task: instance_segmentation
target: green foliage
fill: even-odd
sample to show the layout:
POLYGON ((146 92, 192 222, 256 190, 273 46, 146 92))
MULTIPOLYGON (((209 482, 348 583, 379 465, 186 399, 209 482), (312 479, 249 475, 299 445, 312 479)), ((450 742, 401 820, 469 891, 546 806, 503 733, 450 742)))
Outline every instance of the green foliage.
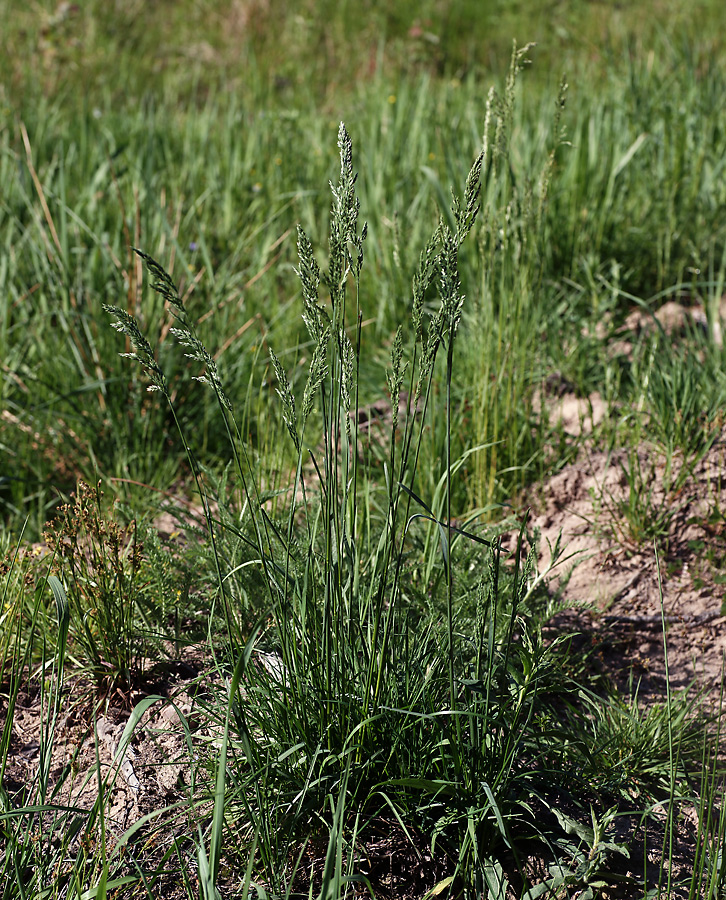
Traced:
POLYGON ((72 504, 65 505, 46 535, 49 550, 68 594, 68 618, 71 643, 69 650, 94 679, 98 688, 107 693, 128 690, 139 673, 139 665, 146 646, 153 636, 148 629, 154 622, 155 616, 140 576, 143 560, 143 547, 134 521, 126 530, 114 520, 103 515, 101 490, 79 482, 72 504))
MULTIPOLYGON (((689 895, 717 897, 723 886, 722 773, 711 735, 685 695, 648 709, 588 682, 588 666, 542 629, 558 605, 547 596, 547 580, 563 549, 538 573, 536 540, 501 550, 502 510, 581 444, 549 423, 545 393, 552 372, 581 396, 600 389, 612 413, 602 430, 624 452, 625 500, 604 496, 625 524, 617 538, 631 546, 666 537, 677 514, 676 492, 719 434, 724 393, 718 312, 725 277, 723 77, 715 49, 653 36, 654 8, 637 2, 618 12, 576 0, 527 14, 527 33, 544 45, 515 51, 500 89, 482 90, 483 54, 496 65, 522 23, 516 4, 418 3, 361 11, 347 3, 152 4, 107 8, 95 1, 30 11, 13 2, 0 41, 0 357, 3 361, 0 496, 5 524, 27 530, 21 543, 5 539, 0 616, 0 670, 6 714, 0 744, 0 773, 5 776, 20 688, 41 694, 42 728, 37 774, 31 784, 0 788, 0 880, 4 896, 94 896, 154 889, 170 870, 190 896, 305 894, 333 900, 366 881, 361 864, 369 840, 390 823, 446 864, 433 896, 595 896, 616 878, 608 869, 627 853, 620 820, 633 810, 650 823, 667 807, 659 887, 670 890, 668 860, 681 801, 697 805, 698 848, 689 895), (70 676, 89 672, 104 694, 140 686, 140 659, 162 653, 161 640, 206 640, 212 676, 197 713, 207 745, 200 750, 181 716, 192 775, 181 829, 168 809, 111 840, 106 822, 114 787, 96 755, 97 799, 89 810, 71 803, 77 758, 50 774, 70 676), (707 333, 630 335, 627 352, 612 346, 633 303, 651 310, 684 293, 706 305, 707 333), (139 518, 148 486, 193 495, 199 514, 178 515, 186 546, 172 550, 139 518), (662 492, 637 446, 645 434, 667 461, 662 492), (153 861, 137 841, 148 824, 150 842, 167 827, 176 835, 153 861), (321 213, 336 129, 340 164, 327 217, 321 213), (24 550, 51 515, 49 558, 24 550), (98 478, 128 504, 111 514, 101 504, 98 478), (355 168, 350 133, 328 114, 339 108, 360 136, 355 168), (573 73, 554 90, 564 59, 574 60, 573 73)), ((132 711, 118 754, 157 698, 147 697, 132 711)))
MULTIPOLYGON (((339 126, 340 178, 333 190, 327 269, 320 270, 305 232, 298 236, 305 323, 314 345, 299 418, 292 386, 279 358, 272 356, 285 427, 297 454, 292 498, 285 516, 277 521, 268 514, 238 428, 234 405, 222 385, 211 356, 194 335, 174 283, 154 260, 145 259, 182 327, 173 333, 207 369, 205 382, 217 396, 219 410, 228 423, 239 482, 239 512, 233 517, 235 486, 220 481, 214 506, 227 511, 213 517, 209 500, 203 500, 220 598, 224 607, 232 679, 224 703, 209 854, 201 834, 197 849, 204 896, 216 896, 224 817, 245 821, 260 861, 259 877, 281 894, 294 889, 297 866, 290 870, 286 861, 301 856, 311 835, 331 833, 321 888, 342 878, 343 806, 354 819, 360 840, 384 810, 392 810, 399 822, 416 821, 455 864, 453 877, 467 892, 500 889, 519 880, 525 890, 525 848, 535 842, 545 856, 556 848, 545 887, 585 885, 589 891, 602 885, 608 854, 626 852, 607 835, 618 803, 631 798, 633 770, 649 789, 660 783, 661 772, 625 748, 632 766, 621 779, 613 776, 611 738, 591 746, 584 736, 599 715, 603 732, 610 721, 593 693, 585 706, 567 672, 566 638, 545 644, 533 601, 535 548, 523 559, 522 533, 509 566, 495 544, 484 576, 474 580, 454 554, 454 541, 488 543, 452 523, 452 483, 458 468, 451 458, 453 350, 463 306, 458 252, 478 213, 479 182, 489 143, 471 166, 462 201, 452 200, 451 230, 442 216, 411 283, 414 299, 436 283, 440 303, 429 312, 416 311, 408 342, 398 330, 387 384, 396 398, 407 375, 411 402, 393 418, 382 509, 371 509, 358 455, 358 374, 360 370, 363 251, 367 228, 359 227, 350 135, 339 126), (445 463, 436 512, 414 491, 439 351, 446 350, 444 441, 445 463), (253 565, 263 577, 265 601, 258 613, 270 623, 262 639, 259 626, 244 638, 234 598, 248 595, 242 572, 253 565), (414 537, 423 522, 440 536, 440 556, 431 569, 414 537), (230 569, 225 551, 233 538, 256 554, 230 569), (472 588, 476 591, 475 615, 468 620, 456 612, 472 588), (311 441, 311 426, 322 433, 307 467, 303 447, 311 441), (573 832, 590 844, 586 853, 567 836, 573 832), (586 811, 592 826, 581 825, 577 815, 586 811), (364 526, 369 533, 365 546, 357 538, 364 526), (579 791, 590 803, 585 811, 577 797, 579 791), (427 513, 410 512, 413 502, 427 513)), ((134 346, 136 358, 172 404, 166 384, 135 321, 109 308, 134 346)), ((647 749, 672 762, 672 722, 664 735, 648 732, 647 749)), ((670 766, 668 783, 672 792, 679 776, 670 766)), ((612 739, 619 751, 626 747, 622 736, 612 739)), ((199 472, 199 494, 208 497, 199 472)))
MULTIPOLYGON (((103 303, 111 303, 137 319, 167 377, 184 431, 198 431, 197 461, 218 468, 231 458, 226 428, 216 412, 216 397, 193 383, 201 347, 217 347, 213 361, 229 397, 239 397, 240 430, 263 457, 276 451, 277 414, 267 400, 268 346, 290 348, 278 357, 299 405, 297 360, 305 360, 318 341, 290 310, 303 283, 314 285, 324 261, 319 250, 309 258, 302 282, 295 278, 296 223, 319 248, 328 222, 315 211, 334 164, 329 139, 338 125, 303 102, 290 103, 261 91, 248 100, 216 90, 174 104, 101 100, 96 110, 48 101, 18 109, 0 132, 0 187, 5 203, 0 232, 3 260, 0 270, 0 353, 5 364, 0 449, 10 463, 0 482, 3 519, 17 529, 29 513, 28 536, 37 537, 61 495, 67 497, 79 477, 91 484, 102 471, 124 498, 139 504, 144 493, 133 481, 163 489, 191 472, 170 410, 153 402, 139 376, 117 357, 115 337, 101 326, 103 303), (165 294, 142 290, 140 261, 129 248, 134 244, 165 260, 199 345, 181 347, 164 316, 165 294)), ((627 360, 609 358, 607 346, 636 296, 653 309, 684 290, 705 300, 713 324, 724 270, 723 195, 718 177, 724 153, 720 69, 702 73, 703 60, 686 46, 665 45, 650 65, 612 66, 595 87, 586 74, 541 102, 532 88, 537 64, 518 76, 528 80, 524 97, 507 79, 487 104, 479 77, 448 81, 415 76, 402 79, 392 94, 385 80, 373 78, 341 103, 361 137, 357 191, 369 217, 360 292, 376 299, 361 327, 375 339, 360 360, 358 386, 363 406, 376 398, 378 371, 397 327, 418 330, 421 311, 430 311, 434 286, 428 275, 410 291, 433 214, 456 228, 445 184, 465 179, 462 160, 476 157, 484 130, 492 147, 482 166, 482 211, 458 262, 461 283, 467 286, 451 405, 454 460, 473 446, 492 444, 467 461, 454 505, 483 508, 507 500, 553 465, 551 429, 535 403, 539 385, 555 369, 582 394, 607 383, 611 402, 631 403, 645 381, 627 360)), ((432 497, 445 455, 439 429, 421 447, 432 480, 423 492, 432 497)), ((704 411, 691 388, 683 422, 711 416, 719 401, 715 393, 704 411)), ((437 372, 431 399, 443 417, 444 378, 437 372)), ((295 451, 288 447, 278 465, 294 465, 295 451)))

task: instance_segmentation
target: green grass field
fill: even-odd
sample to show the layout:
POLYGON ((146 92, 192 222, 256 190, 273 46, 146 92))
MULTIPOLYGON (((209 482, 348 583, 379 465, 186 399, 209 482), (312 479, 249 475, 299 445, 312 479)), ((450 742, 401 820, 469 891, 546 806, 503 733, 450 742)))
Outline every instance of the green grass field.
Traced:
MULTIPOLYGON (((552 631, 564 606, 525 511, 544 502, 549 477, 594 448, 624 455, 630 495, 619 509, 621 551, 654 546, 672 568, 668 533, 686 481, 721 438, 726 385, 720 309, 726 275, 726 126, 722 4, 711 2, 400 2, 391 5, 269 0, 22 4, 5 0, 0 31, 0 495, 2 562, 0 588, 0 891, 3 898, 232 897, 711 898, 723 897, 726 828, 719 718, 704 700, 669 688, 665 612, 666 691, 646 706, 598 665, 598 644, 572 629, 552 631), (594 432, 572 436, 542 400, 561 384, 578 399, 600 395, 606 413, 594 432), (129 788, 130 751, 161 740, 160 720, 173 721, 178 744, 147 764, 157 786, 129 788), (661 327, 633 329, 633 309, 649 321, 670 300, 699 312, 676 341, 661 327), (663 461, 665 498, 658 507, 637 453, 646 446, 663 461), (676 865, 684 828, 694 834, 685 864, 676 865)), ((721 511, 714 499, 702 520, 720 535, 721 511)), ((723 553, 709 543, 711 575, 719 576, 723 553)), ((552 570, 568 551, 550 547, 552 570)))

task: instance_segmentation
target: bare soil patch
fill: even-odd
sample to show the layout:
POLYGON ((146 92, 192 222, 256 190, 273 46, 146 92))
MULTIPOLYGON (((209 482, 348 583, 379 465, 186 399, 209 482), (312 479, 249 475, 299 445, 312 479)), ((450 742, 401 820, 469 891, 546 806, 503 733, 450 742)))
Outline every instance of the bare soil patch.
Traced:
MULTIPOLYGON (((550 586, 574 607, 593 606, 580 622, 590 629, 608 627, 618 639, 620 657, 610 659, 615 674, 625 675, 630 669, 643 681, 643 696, 650 692, 663 695, 665 672, 663 624, 665 628, 671 688, 682 688, 693 683, 716 695, 720 687, 726 640, 726 521, 726 484, 723 477, 726 442, 726 429, 699 461, 688 463, 676 458, 668 468, 664 454, 654 447, 641 446, 635 454, 597 450, 583 451, 577 461, 563 468, 543 486, 542 498, 529 521, 541 534, 541 562, 549 560, 549 550, 560 536, 567 557, 550 586)), ((573 401, 581 411, 588 409, 590 421, 602 416, 598 399, 573 401)), ((575 422, 571 411, 567 423, 575 422)))

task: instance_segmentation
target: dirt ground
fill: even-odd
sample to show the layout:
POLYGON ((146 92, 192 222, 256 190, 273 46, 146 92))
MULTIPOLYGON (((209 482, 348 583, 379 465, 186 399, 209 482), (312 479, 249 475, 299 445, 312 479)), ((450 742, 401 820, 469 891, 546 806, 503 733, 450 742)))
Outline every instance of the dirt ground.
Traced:
MULTIPOLYGON (((583 626, 607 628, 618 636, 623 659, 610 661, 624 673, 631 669, 643 682, 643 695, 665 693, 665 631, 670 688, 701 687, 718 700, 726 642, 726 484, 725 478, 726 428, 699 462, 686 466, 676 458, 667 472, 665 458, 657 448, 642 446, 636 455, 599 450, 583 451, 575 462, 562 469, 545 484, 540 499, 534 503, 531 525, 541 531, 541 565, 547 565, 550 549, 560 536, 567 560, 558 566, 549 588, 560 591, 566 605, 593 607, 581 617, 583 626)), ((605 408, 597 394, 586 401, 567 395, 557 400, 551 412, 560 417, 566 430, 590 429, 604 418, 605 408)))

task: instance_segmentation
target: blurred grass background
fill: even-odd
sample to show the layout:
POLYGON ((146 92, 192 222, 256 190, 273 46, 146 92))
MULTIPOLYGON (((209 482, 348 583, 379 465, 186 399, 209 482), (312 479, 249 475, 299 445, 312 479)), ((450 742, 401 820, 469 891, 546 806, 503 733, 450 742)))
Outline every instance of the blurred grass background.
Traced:
MULTIPOLYGON (((462 253, 462 274, 468 301, 463 357, 456 370, 458 455, 473 445, 498 440, 461 469, 461 510, 506 501, 561 461, 567 449, 534 404, 535 392, 553 371, 584 395, 597 387, 612 405, 629 400, 638 385, 637 361, 613 360, 605 346, 636 297, 653 308, 673 296, 715 307, 723 280, 726 225, 723 5, 715 2, 425 2, 421 3, 131 2, 0 3, 0 359, 3 367, 0 494, 4 523, 36 533, 78 477, 107 479, 130 500, 137 482, 165 490, 185 480, 185 464, 169 417, 117 352, 127 349, 109 327, 100 304, 116 303, 139 315, 171 379, 185 427, 193 424, 201 460, 213 466, 226 461, 223 428, 201 387, 177 376, 192 365, 168 337, 168 316, 147 286, 130 246, 139 246, 170 269, 220 366, 230 393, 244 401, 246 434, 267 467, 285 470, 267 346, 276 347, 296 386, 308 352, 300 325, 294 228, 300 222, 318 248, 326 232, 327 184, 337 168, 336 132, 342 118, 354 138, 359 194, 370 234, 362 285, 365 318, 360 400, 376 401, 389 344, 397 323, 406 321, 412 273, 433 221, 448 206, 449 186, 461 183, 481 143, 488 89, 503 85, 513 42, 535 41, 509 132, 507 166, 485 178, 487 215, 476 239, 462 253), (555 125, 558 87, 564 74, 569 86, 559 125, 555 125)), ((429 447, 430 497, 439 478, 442 447, 434 428, 429 447)))
POLYGON ((723 6, 715 0, 661 0, 625 3, 608 0, 551 0, 539 4, 522 0, 435 0, 357 3, 308 0, 294 4, 281 0, 194 0, 146 2, 39 2, 28 4, 7 0, 0 5, 3 13, 2 78, 7 101, 13 106, 20 96, 28 103, 42 96, 98 104, 151 95, 171 100, 220 89, 244 100, 259 99, 261 89, 287 102, 337 105, 343 96, 376 76, 396 81, 425 72, 438 77, 499 76, 508 66, 512 40, 538 42, 538 82, 546 84, 566 69, 573 79, 587 72, 596 78, 630 57, 663 56, 665 43, 699 43, 706 57, 719 56, 723 6))

